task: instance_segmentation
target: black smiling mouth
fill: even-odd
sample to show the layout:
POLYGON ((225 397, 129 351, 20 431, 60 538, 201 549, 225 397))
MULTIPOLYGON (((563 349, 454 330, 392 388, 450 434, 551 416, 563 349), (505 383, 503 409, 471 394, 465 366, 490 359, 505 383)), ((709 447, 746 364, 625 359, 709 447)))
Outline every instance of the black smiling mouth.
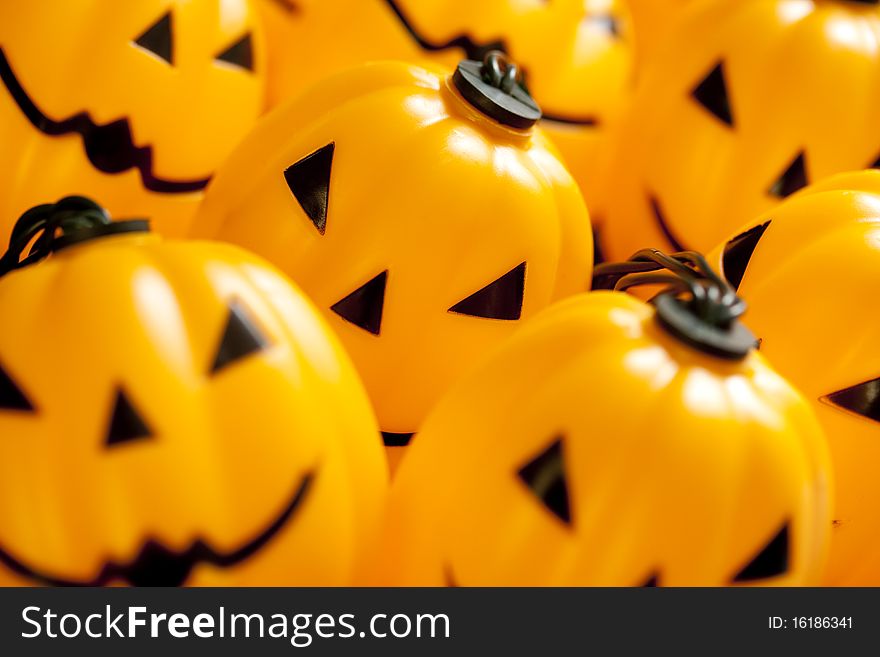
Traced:
MULTIPOLYGON (((508 54, 509 50, 502 38, 484 42, 477 42, 468 34, 459 34, 446 41, 436 42, 429 39, 419 32, 400 6, 397 0, 385 0, 386 4, 407 32, 420 48, 429 52, 440 52, 456 48, 462 50, 468 59, 482 61, 487 53, 493 50, 499 50, 508 54)), ((580 127, 598 127, 598 118, 591 116, 574 116, 548 111, 542 111, 542 121, 580 127)))
POLYGON ((665 214, 659 201, 655 196, 649 194, 648 199, 649 204, 654 217, 657 224, 666 239, 674 251, 678 252, 682 252, 690 250, 678 238, 667 221, 665 214))
POLYGON ((384 444, 387 447, 403 447, 408 445, 415 434, 415 432, 407 433, 396 433, 381 431, 384 444))
POLYGON ((205 188, 211 178, 192 180, 169 180, 158 177, 152 172, 153 154, 151 146, 138 147, 133 142, 129 119, 120 119, 104 125, 96 124, 86 112, 81 112, 61 121, 56 121, 46 116, 29 97, 15 75, 4 51, 0 47, 0 77, 22 113, 35 128, 47 136, 54 137, 76 134, 81 136, 87 157, 95 168, 107 174, 117 174, 132 169, 139 170, 145 189, 160 193, 186 193, 199 191, 205 188))
POLYGON ((0 549, 0 563, 13 572, 44 585, 60 587, 93 587, 104 586, 111 582, 122 580, 133 586, 180 586, 184 584, 195 566, 201 563, 209 564, 222 568, 229 568, 249 558, 264 548, 289 521, 305 497, 314 478, 311 472, 303 476, 286 507, 272 523, 255 538, 239 548, 229 553, 220 553, 199 538, 183 552, 175 552, 152 540, 145 542, 134 561, 124 564, 106 563, 96 578, 89 581, 69 580, 38 572, 0 549))

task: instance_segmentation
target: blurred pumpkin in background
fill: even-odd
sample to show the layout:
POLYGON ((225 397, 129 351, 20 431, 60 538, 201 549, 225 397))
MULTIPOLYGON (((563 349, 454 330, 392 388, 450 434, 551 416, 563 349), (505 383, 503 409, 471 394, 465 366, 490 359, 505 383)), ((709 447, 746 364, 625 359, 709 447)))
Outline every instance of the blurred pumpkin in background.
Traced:
POLYGON ((418 63, 429 61, 453 69, 462 58, 481 60, 489 50, 505 50, 524 70, 526 86, 545 112, 542 126, 553 139, 591 206, 601 197, 606 167, 607 141, 630 86, 634 58, 629 14, 623 0, 482 0, 478 2, 457 0, 260 0, 259 6, 266 23, 270 57, 270 100, 273 105, 300 93, 307 86, 328 75, 357 64, 374 60, 395 59, 418 63))
POLYGON ((714 2, 718 0, 626 0, 626 4, 631 14, 636 46, 637 65, 639 68, 649 62, 672 25, 677 21, 685 8, 700 1, 707 2, 714 2))
POLYGON ((696 3, 687 10, 641 74, 634 100, 621 127, 607 197, 604 248, 611 259, 624 259, 642 247, 709 250, 748 220, 770 209, 795 191, 836 172, 872 167, 880 156, 880 47, 880 11, 877 4, 844 0, 715 0, 696 3))
POLYGON ((488 63, 463 62, 454 77, 401 63, 370 64, 326 80, 295 101, 276 110, 245 140, 213 181, 195 223, 195 235, 239 243, 272 261, 303 287, 341 337, 368 388, 388 447, 405 446, 441 393, 482 354, 513 332, 518 324, 554 300, 588 288, 593 258, 589 218, 578 188, 534 124, 540 113, 528 95, 512 82, 517 70, 498 53, 486 59, 504 73, 498 88, 480 78, 488 63))
POLYGON ((15 248, 2 260, 7 273, 0 282, 0 423, 0 585, 344 585, 350 583, 358 559, 376 527, 384 499, 387 472, 375 422, 365 394, 347 357, 311 304, 272 267, 232 245, 163 241, 147 233, 144 221, 108 222, 105 212, 87 200, 72 197, 29 212, 18 225, 15 248), (36 236, 36 254, 19 263, 19 253, 36 236))
POLYGON ((217 165, 248 130, 264 107, 266 67, 262 34, 250 0, 35 0, 0 3, 0 177, 0 240, 6 240, 15 218, 35 203, 69 194, 96 195, 115 214, 145 216, 162 234, 184 235, 202 192, 217 165))
POLYGON ((669 294, 658 297, 656 309, 624 293, 600 291, 559 302, 526 325, 501 348, 452 388, 432 413, 393 482, 380 565, 392 584, 483 586, 573 586, 796 585, 817 584, 829 533, 828 456, 822 433, 807 403, 753 349, 753 336, 736 321, 742 303, 722 285, 710 284, 707 304, 669 294))
POLYGON ((880 171, 840 175, 806 190, 745 227, 713 252, 710 259, 721 267, 728 280, 739 289, 750 305, 749 322, 761 342, 761 353, 809 398, 828 436, 835 472, 836 488, 830 569, 826 581, 833 585, 880 585, 880 513, 877 506, 880 490, 874 467, 880 458, 880 328, 880 320, 874 299, 880 284, 880 171))

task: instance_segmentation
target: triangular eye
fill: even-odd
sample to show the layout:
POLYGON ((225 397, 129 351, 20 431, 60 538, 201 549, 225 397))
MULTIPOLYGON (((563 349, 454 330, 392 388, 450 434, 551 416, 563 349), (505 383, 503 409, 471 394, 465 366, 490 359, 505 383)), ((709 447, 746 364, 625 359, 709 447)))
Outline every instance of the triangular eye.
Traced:
POLYGON ((544 506, 566 524, 570 526, 571 520, 568 489, 566 478, 562 438, 558 437, 551 446, 537 456, 518 471, 519 478, 541 502, 544 506))
POLYGON ((880 379, 874 379, 828 395, 822 399, 833 405, 874 421, 880 422, 880 379))
POLYGON ((137 38, 134 43, 159 57, 168 63, 173 65, 172 14, 169 12, 164 15, 137 38))
POLYGON ((232 363, 264 349, 268 346, 269 342, 261 330, 249 316, 243 307, 238 302, 232 302, 229 307, 229 312, 224 331, 209 373, 215 374, 232 363))
POLYGON ((0 364, 0 411, 15 411, 34 412, 34 407, 20 388, 19 388, 0 364))
POLYGON ((769 221, 752 228, 732 239, 725 246, 722 260, 723 274, 735 291, 739 288, 750 260, 760 240, 771 222, 769 221))
POLYGON ((785 574, 788 570, 790 557, 789 552, 789 524, 786 522, 776 535, 765 545, 758 555, 751 560, 734 578, 734 582, 747 582, 775 577, 785 574))
POLYGON ((703 80, 692 91, 693 98, 718 119, 730 126, 734 127, 734 122, 723 62, 719 62, 703 80))
POLYGON ((253 71, 253 58, 251 34, 248 33, 227 49, 216 56, 215 60, 225 62, 235 66, 249 71, 253 71))
POLYGON ((806 163, 805 152, 800 152, 782 174, 778 180, 771 186, 769 193, 777 198, 784 199, 808 185, 808 179, 806 169, 806 163))
POLYGON ((388 272, 387 269, 332 306, 331 310, 345 320, 376 336, 380 335, 386 285, 388 272))
POLYGON ((284 172, 285 179, 290 190, 308 217, 321 234, 325 232, 327 219, 331 170, 335 149, 335 143, 331 142, 288 167, 284 172))
POLYGON ((526 268, 527 263, 523 262, 493 282, 449 308, 449 312, 483 318, 503 320, 516 320, 520 319, 523 304, 526 268))
POLYGON ((870 169, 880 169, 880 157, 879 155, 875 161, 867 167, 870 169))
POLYGON ((110 422, 105 441, 106 446, 115 446, 132 441, 151 437, 152 433, 146 423, 121 388, 117 390, 110 422))

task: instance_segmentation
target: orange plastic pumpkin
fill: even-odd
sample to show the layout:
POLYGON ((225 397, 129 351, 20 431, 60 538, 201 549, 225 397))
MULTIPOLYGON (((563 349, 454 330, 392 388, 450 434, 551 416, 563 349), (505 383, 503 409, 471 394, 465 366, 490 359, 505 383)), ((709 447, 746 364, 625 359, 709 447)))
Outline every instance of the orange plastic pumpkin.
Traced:
MULTIPOLYGON (((685 8, 696 3, 696 0, 627 0, 626 4, 631 12, 636 44, 637 59, 640 66, 650 62, 663 39, 671 27, 679 17, 685 8)), ((719 0, 701 0, 716 2, 719 0)))
POLYGON ((630 86, 633 66, 633 49, 629 15, 624 0, 478 0, 260 0, 260 9, 266 23, 270 56, 270 97, 273 105, 293 96, 321 78, 357 64, 384 59, 396 59, 417 63, 432 62, 453 69, 462 58, 482 59, 488 50, 503 49, 525 70, 527 86, 544 111, 543 127, 557 144, 590 205, 601 196, 606 168, 607 142, 630 86))
POLYGON ((18 224, 17 245, 2 261, 5 270, 18 266, 19 250, 42 230, 36 249, 50 258, 34 265, 34 254, 0 281, 0 436, 0 585, 349 585, 383 507, 387 473, 377 429, 365 394, 347 357, 311 304, 272 267, 234 246, 210 243, 162 241, 137 221, 111 223, 95 204, 75 198, 33 210, 18 224))
POLYGON ((5 241, 16 217, 34 204, 71 193, 97 196, 114 214, 148 217, 159 232, 177 236, 185 234, 200 197, 216 166, 249 129, 264 107, 266 67, 262 34, 250 0, 39 0, 0 3, 0 206, 0 241, 5 241))
POLYGON ((273 112, 236 151, 212 183, 195 224, 196 236, 226 240, 246 247, 272 261, 304 288, 340 336, 365 381, 389 447, 405 445, 443 391, 470 365, 532 315, 557 298, 588 289, 593 259, 589 219, 577 186, 551 150, 539 128, 530 127, 538 112, 525 92, 513 85, 509 94, 481 80, 479 62, 465 62, 454 81, 437 72, 399 63, 372 64, 329 79, 296 101, 273 112))
POLYGON ((451 389, 430 416, 393 482, 381 564, 392 583, 410 585, 505 586, 559 586, 800 585, 817 583, 829 534, 827 447, 810 407, 751 347, 753 340, 735 319, 739 301, 712 282, 702 310, 695 300, 662 295, 656 309, 626 294, 604 291, 575 296, 545 311, 451 389))
POLYGON ((710 255, 750 304, 749 322, 761 340, 761 353, 809 398, 828 436, 837 482, 830 565, 826 582, 833 585, 880 586, 880 556, 876 548, 880 535, 880 512, 877 507, 880 491, 874 465, 880 457, 880 413, 878 409, 880 369, 880 323, 874 300, 880 281, 880 171, 841 175, 805 191, 747 225, 710 255))
POLYGON ((876 38, 880 31, 880 12, 875 4, 842 0, 713 0, 697 3, 684 12, 651 62, 642 71, 634 100, 622 122, 605 207, 603 248, 610 259, 624 259, 640 248, 708 251, 743 223, 776 206, 781 200, 812 182, 838 172, 871 167, 880 157, 880 139, 877 135, 880 56, 876 38))

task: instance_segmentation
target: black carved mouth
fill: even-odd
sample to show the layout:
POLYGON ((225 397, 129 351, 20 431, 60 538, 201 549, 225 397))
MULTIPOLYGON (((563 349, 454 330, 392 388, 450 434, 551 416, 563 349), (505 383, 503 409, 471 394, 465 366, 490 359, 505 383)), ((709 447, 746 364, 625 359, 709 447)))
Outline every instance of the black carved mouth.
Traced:
POLYGON ((221 568, 229 568, 249 558, 261 550, 288 522, 302 502, 313 480, 313 473, 307 473, 301 480, 284 510, 271 524, 256 537, 241 547, 229 553, 219 553, 201 539, 197 540, 184 552, 175 552, 152 540, 146 542, 134 560, 126 564, 106 563, 96 578, 89 581, 78 581, 61 578, 34 570, 0 549, 0 563, 13 572, 44 585, 55 586, 95 587, 122 580, 133 586, 180 586, 184 584, 195 566, 201 563, 211 564, 221 568))
POLYGON ((416 432, 408 433, 396 433, 381 431, 383 441, 385 446, 390 447, 403 447, 408 445, 415 433, 416 432))
POLYGON ((674 233, 667 220, 664 212, 657 198, 653 195, 648 195, 648 201, 657 224, 666 239, 674 251, 681 252, 690 250, 683 243, 674 233))
POLYGON ((129 120, 123 118, 104 125, 95 124, 87 112, 81 112, 61 121, 56 121, 46 116, 29 97, 15 75, 4 51, 0 47, 0 77, 22 113, 35 128, 47 136, 56 137, 72 134, 80 134, 87 157, 95 168, 105 173, 116 174, 132 169, 138 169, 145 188, 151 191, 162 193, 187 193, 204 189, 211 178, 192 180, 169 180, 158 177, 152 172, 153 154, 151 146, 138 147, 133 142, 129 120))
MULTIPOLYGON (((421 49, 431 52, 438 52, 456 48, 462 50, 468 59, 482 61, 487 53, 494 50, 510 53, 502 37, 483 42, 477 42, 469 34, 459 34, 445 41, 439 42, 432 41, 419 32, 400 6, 397 0, 385 0, 387 5, 403 27, 421 49)), ((587 116, 571 116, 542 110, 542 122, 554 122, 570 126, 587 127, 595 127, 599 124, 595 117, 587 116)))

